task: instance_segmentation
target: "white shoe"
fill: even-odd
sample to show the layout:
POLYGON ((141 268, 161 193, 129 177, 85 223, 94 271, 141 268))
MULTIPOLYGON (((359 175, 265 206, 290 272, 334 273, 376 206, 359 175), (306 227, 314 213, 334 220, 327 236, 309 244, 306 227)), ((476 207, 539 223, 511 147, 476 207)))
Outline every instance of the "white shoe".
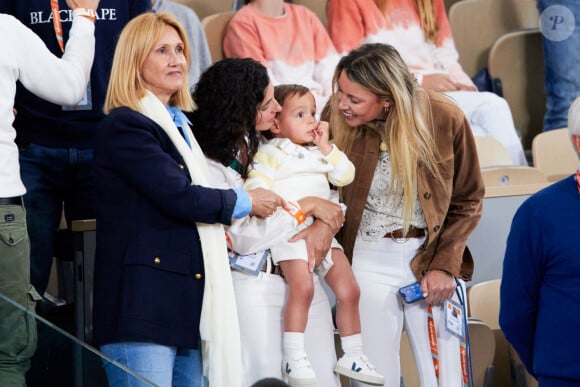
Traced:
POLYGON ((283 360, 282 367, 283 374, 286 376, 290 385, 305 385, 316 384, 316 376, 314 371, 311 366, 310 362, 306 353, 298 353, 289 356, 283 360))
POLYGON ((367 357, 363 354, 354 356, 347 356, 345 353, 337 362, 334 368, 334 372, 345 376, 355 380, 361 381, 368 384, 382 386, 384 385, 384 376, 375 371, 375 367, 369 362, 367 357))

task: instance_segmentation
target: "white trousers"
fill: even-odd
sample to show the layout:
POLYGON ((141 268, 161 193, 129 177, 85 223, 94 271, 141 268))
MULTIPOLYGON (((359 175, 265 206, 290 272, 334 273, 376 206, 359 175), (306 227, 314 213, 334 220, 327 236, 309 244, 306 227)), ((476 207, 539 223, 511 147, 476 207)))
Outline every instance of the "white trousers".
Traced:
MULTIPOLYGON (((257 277, 239 272, 232 271, 236 296, 241 337, 242 355, 245 377, 244 386, 249 386, 262 378, 273 377, 282 379, 282 341, 284 309, 287 295, 287 285, 281 276, 272 274, 260 273, 257 277)), ((317 275, 314 275, 314 296, 310 307, 305 335, 305 348, 317 377, 317 386, 324 387, 340 387, 339 377, 332 371, 336 361, 336 357, 334 341, 334 329, 329 301, 317 275)))
MULTIPOLYGON (((398 288, 417 281, 410 268, 410 262, 425 238, 412 238, 404 243, 398 243, 389 238, 382 238, 375 242, 364 241, 359 237, 356 242, 353 254, 353 271, 361 290, 360 305, 361 324, 364 347, 369 359, 376 367, 378 372, 385 375, 385 387, 398 387, 400 383, 400 341, 403 328, 407 331, 420 378, 422 387, 444 386, 449 387, 460 387, 462 383, 462 376, 459 339, 445 329, 444 306, 433 306, 434 323, 436 327, 439 358, 439 383, 437 380, 430 349, 427 320, 427 304, 422 301, 407 305, 398 294, 398 288)), ((352 381, 351 386, 364 386, 365 384, 352 381)), ((454 300, 459 303, 456 294, 454 300)))
POLYGON ((511 156, 513 164, 517 166, 524 165, 528 165, 525 156, 522 143, 517 133, 509 106, 506 100, 491 92, 454 91, 444 93, 454 100, 464 113, 470 124, 474 136, 486 136, 495 138, 505 146, 511 156))

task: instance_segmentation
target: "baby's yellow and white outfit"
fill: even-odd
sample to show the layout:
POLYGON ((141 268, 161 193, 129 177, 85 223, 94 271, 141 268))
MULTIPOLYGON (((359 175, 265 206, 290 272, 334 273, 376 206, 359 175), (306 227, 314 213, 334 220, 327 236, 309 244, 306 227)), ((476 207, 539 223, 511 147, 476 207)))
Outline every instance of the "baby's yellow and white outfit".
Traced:
MULTIPOLYGON (((261 145, 254 159, 254 165, 245 184, 244 188, 248 190, 260 187, 272 190, 288 201, 295 202, 302 198, 309 196, 314 196, 338 202, 338 198, 335 191, 331 190, 330 183, 337 187, 343 186, 351 183, 354 178, 354 166, 345 154, 333 145, 332 151, 326 156, 315 146, 303 146, 295 144, 288 139, 282 138, 274 138, 261 145)), ((272 258, 275 264, 284 260, 301 259, 306 261, 308 256, 305 242, 300 240, 295 242, 286 241, 278 243, 271 247, 272 258)), ((330 250, 318 269, 319 275, 325 275, 332 263, 330 250)), ((314 219, 310 217, 296 231, 300 231, 312 223, 314 219)), ((333 237, 332 248, 342 248, 338 242, 333 237)), ((279 230, 283 233, 287 230, 279 230)))

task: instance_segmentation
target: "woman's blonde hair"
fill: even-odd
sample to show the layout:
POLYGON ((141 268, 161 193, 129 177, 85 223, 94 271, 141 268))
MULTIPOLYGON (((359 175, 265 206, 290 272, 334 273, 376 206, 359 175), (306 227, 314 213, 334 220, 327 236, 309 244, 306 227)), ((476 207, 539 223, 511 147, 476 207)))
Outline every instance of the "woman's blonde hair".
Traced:
POLYGON ((336 68, 333 79, 334 96, 330 106, 330 125, 335 144, 349 155, 354 140, 362 130, 371 130, 372 125, 353 128, 348 126, 337 106, 336 93, 339 78, 343 73, 351 81, 359 84, 375 94, 380 100, 390 102, 384 128, 379 124, 379 134, 388 147, 392 165, 391 193, 403 198, 403 209, 404 227, 407 231, 415 209, 417 190, 417 167, 421 163, 435 179, 444 187, 442 175, 440 169, 440 157, 429 126, 433 124, 428 97, 425 92, 412 78, 404 62, 393 46, 382 44, 365 44, 342 58, 336 68))
MULTIPOLYGON (((140 15, 131 20, 122 30, 115 49, 111 73, 104 105, 104 111, 107 115, 114 108, 125 106, 137 111, 139 100, 145 96, 146 92, 141 75, 141 68, 148 55, 159 40, 166 26, 174 28, 183 42, 184 46, 183 52, 187 62, 187 70, 191 61, 190 47, 184 30, 177 20, 168 13, 153 13, 149 12, 140 15)), ((189 111, 193 109, 194 105, 189 89, 186 73, 182 88, 172 95, 169 101, 169 105, 178 107, 183 110, 189 111)))
MULTIPOLYGON (((422 29, 424 34, 425 40, 432 42, 437 45, 439 45, 437 39, 438 37, 439 27, 436 20, 433 0, 415 0, 415 4, 416 4, 422 29)), ((387 2, 390 0, 374 0, 377 6, 386 16, 387 10, 387 2)))

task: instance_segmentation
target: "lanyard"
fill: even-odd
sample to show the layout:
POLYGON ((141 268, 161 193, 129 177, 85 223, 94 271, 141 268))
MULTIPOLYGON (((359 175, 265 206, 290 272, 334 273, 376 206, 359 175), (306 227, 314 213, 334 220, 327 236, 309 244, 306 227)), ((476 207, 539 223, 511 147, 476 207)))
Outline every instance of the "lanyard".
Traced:
POLYGON ((64 54, 64 44, 62 27, 62 23, 60 17, 60 10, 58 0, 51 0, 51 7, 53 19, 53 24, 55 33, 60 49, 64 54))
POLYGON ((234 252, 233 243, 228 233, 226 231, 225 235, 227 247, 230 250, 228 251, 234 252))
MULTIPOLYGON (((460 344, 460 354, 461 364, 462 370, 463 382, 462 386, 465 387, 469 386, 469 377, 467 363, 467 348, 465 339, 465 335, 464 338, 461 339, 460 344)), ((467 329, 466 327, 465 330, 467 329)))
MULTIPOLYGON (((433 314, 432 306, 429 303, 427 311, 427 318, 430 347, 436 378, 439 380, 439 375, 440 371, 439 366, 439 359, 437 337, 436 329, 433 314)), ((460 342, 460 353, 462 372, 462 386, 465 387, 469 386, 469 379, 467 359, 467 347, 466 343, 467 327, 464 327, 464 335, 460 342)))
POLYGON ((433 315, 432 306, 431 304, 428 305, 427 316, 428 330, 430 346, 431 354, 434 366, 435 374, 438 381, 439 379, 439 362, 438 347, 436 331, 433 315))
POLYGON ((580 194, 580 170, 577 170, 575 175, 575 179, 577 184, 578 191, 580 194))

